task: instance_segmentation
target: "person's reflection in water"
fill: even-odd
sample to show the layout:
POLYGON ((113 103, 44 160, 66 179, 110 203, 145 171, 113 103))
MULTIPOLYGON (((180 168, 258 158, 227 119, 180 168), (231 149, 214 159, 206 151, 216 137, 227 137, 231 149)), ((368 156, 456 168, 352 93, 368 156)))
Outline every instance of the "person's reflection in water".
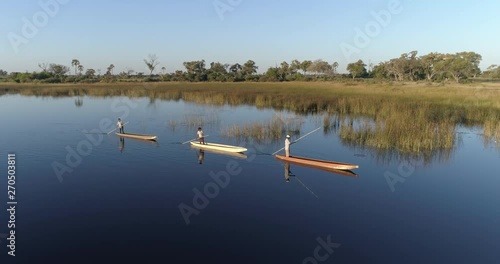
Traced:
POLYGON ((124 138, 120 137, 119 149, 121 153, 122 151, 123 153, 124 145, 124 138))
POLYGON ((289 162, 285 162, 284 166, 285 170, 285 182, 287 182, 287 184, 290 180, 290 176, 294 176, 290 169, 290 164, 289 162))
POLYGON ((202 164, 202 163, 204 159, 204 151, 200 149, 198 153, 198 163, 201 164, 202 164))

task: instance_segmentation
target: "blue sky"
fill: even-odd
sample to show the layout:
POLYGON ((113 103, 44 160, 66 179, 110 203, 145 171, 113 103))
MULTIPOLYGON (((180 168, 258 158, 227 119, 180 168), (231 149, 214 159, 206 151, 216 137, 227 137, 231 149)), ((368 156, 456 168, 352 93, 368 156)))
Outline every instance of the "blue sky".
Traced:
POLYGON ((71 59, 78 59, 84 67, 104 70, 111 64, 115 65, 115 73, 130 68, 138 72, 148 72, 143 60, 150 54, 155 54, 161 59, 158 69, 164 66, 170 72, 183 69, 182 62, 203 59, 207 62, 242 63, 250 59, 255 60, 260 72, 283 61, 323 59, 331 63, 335 61, 340 62, 339 70, 345 72, 346 64, 360 59, 375 64, 414 50, 423 55, 430 52, 453 53, 463 51, 473 51, 483 55, 482 70, 492 64, 500 64, 500 17, 498 0, 470 1, 459 0, 453 1, 380 0, 366 1, 357 0, 347 1, 319 0, 314 1, 274 0, 147 0, 140 1, 54 0, 23 1, 5 0, 0 3, 0 68, 9 71, 38 71, 38 63, 57 63, 71 66, 71 59), (390 19, 385 15, 386 25, 382 25, 372 14, 390 14, 390 19), (356 42, 357 32, 368 33, 362 42, 356 42), (349 57, 341 49, 346 46, 354 48, 349 57), (33 24, 36 32, 23 31, 27 24, 33 24), (229 7, 224 11, 215 9, 216 3, 220 8, 229 7), (49 3, 50 9, 43 9, 43 3, 49 3))

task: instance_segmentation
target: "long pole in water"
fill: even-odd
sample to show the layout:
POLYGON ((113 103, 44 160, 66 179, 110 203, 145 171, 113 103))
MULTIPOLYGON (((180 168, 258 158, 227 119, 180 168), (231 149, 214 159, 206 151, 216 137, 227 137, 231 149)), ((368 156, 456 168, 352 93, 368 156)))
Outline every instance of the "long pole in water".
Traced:
MULTIPOLYGON (((321 128, 322 127, 318 127, 318 128, 314 130, 299 138, 293 142, 291 143, 295 143, 307 136, 315 132, 321 128)), ((275 152, 270 155, 274 155, 280 151, 284 149, 284 147, 275 152)))
MULTIPOLYGON (((107 135, 108 135, 117 129, 119 127, 117 127, 107 133, 107 135)), ((123 126, 124 126, 130 122, 125 122, 127 123, 123 124, 123 126)))
MULTIPOLYGON (((192 139, 188 141, 181 143, 184 144, 185 144, 198 139, 199 138, 196 138, 192 139)), ((206 135, 205 137, 204 135, 204 138, 209 136, 210 135, 206 135)))

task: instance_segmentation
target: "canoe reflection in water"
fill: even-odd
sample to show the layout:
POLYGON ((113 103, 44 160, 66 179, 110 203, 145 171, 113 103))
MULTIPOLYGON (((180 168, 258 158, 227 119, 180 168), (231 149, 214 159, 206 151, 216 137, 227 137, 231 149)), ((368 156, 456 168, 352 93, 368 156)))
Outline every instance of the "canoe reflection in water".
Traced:
POLYGON ((201 164, 203 163, 205 157, 205 153, 220 155, 229 157, 234 158, 242 159, 246 159, 247 157, 246 155, 242 153, 228 152, 215 150, 209 149, 202 149, 195 146, 193 146, 191 147, 197 150, 197 152, 196 150, 198 161, 198 163, 201 164))
MULTIPOLYGON (((285 181, 287 178, 287 174, 288 176, 290 172, 291 174, 290 167, 290 163, 292 163, 295 165, 308 168, 319 170, 335 174, 357 178, 359 177, 357 174, 350 170, 342 170, 327 168, 308 164, 304 164, 286 161, 285 160, 277 159, 279 160, 285 164, 285 181)), ((296 176, 294 175, 289 175, 292 176, 296 176)))
MULTIPOLYGON (((133 142, 139 142, 141 144, 140 142, 143 142, 147 145, 149 145, 159 147, 159 143, 155 140, 135 140, 134 138, 133 142)), ((125 138, 121 137, 120 136, 119 143, 119 150, 122 154, 124 152, 125 142, 125 138)))

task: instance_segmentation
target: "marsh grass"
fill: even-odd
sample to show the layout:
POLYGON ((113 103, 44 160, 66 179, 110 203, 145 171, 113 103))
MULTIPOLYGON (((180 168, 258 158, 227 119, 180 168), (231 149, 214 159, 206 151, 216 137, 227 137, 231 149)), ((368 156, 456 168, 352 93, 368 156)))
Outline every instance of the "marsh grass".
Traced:
POLYGON ((436 150, 442 150, 446 152, 451 152, 455 145, 456 137, 456 124, 453 119, 443 118, 436 118, 432 105, 428 104, 420 104, 416 105, 408 104, 403 105, 395 105, 390 107, 392 111, 382 111, 371 121, 365 119, 365 121, 354 125, 352 121, 343 121, 340 130, 340 138, 346 144, 350 145, 363 146, 384 151, 390 151, 395 150, 402 154, 412 154, 429 159, 436 150))
POLYGON ((489 119, 485 121, 484 128, 483 140, 485 143, 485 145, 493 144, 498 148, 500 149, 500 118, 496 118, 498 119, 489 119))
POLYGON ((221 134, 224 136, 237 138, 239 140, 247 140, 251 139, 259 143, 270 142, 283 139, 286 134, 295 135, 300 134, 300 130, 303 124, 303 120, 302 117, 288 117, 281 115, 275 115, 270 120, 262 122, 256 122, 239 125, 233 125, 227 128, 223 129, 221 134))
MULTIPOLYGON (((30 96, 73 97, 77 96, 104 97, 113 96, 146 97, 163 100, 184 101, 210 105, 253 105, 259 108, 272 108, 279 111, 286 110, 302 115, 309 114, 324 114, 323 127, 324 133, 339 131, 342 141, 346 144, 367 147, 386 152, 395 151, 402 153, 428 156, 437 151, 444 151, 443 158, 453 149, 456 141, 456 126, 481 126, 484 130, 485 143, 500 142, 500 83, 447 84, 422 82, 418 83, 370 83, 350 82, 273 83, 140 83, 94 84, 90 85, 78 84, 45 85, 0 84, 0 94, 19 94, 30 96), (364 120, 361 124, 351 125, 356 120, 364 120)), ((224 134, 236 137, 249 138, 264 141, 282 138, 284 133, 299 133, 300 125, 271 121, 265 122, 257 122, 225 129, 224 134)), ((189 127, 204 126, 218 120, 205 113, 197 113, 184 117, 184 121, 175 121, 189 127)))

